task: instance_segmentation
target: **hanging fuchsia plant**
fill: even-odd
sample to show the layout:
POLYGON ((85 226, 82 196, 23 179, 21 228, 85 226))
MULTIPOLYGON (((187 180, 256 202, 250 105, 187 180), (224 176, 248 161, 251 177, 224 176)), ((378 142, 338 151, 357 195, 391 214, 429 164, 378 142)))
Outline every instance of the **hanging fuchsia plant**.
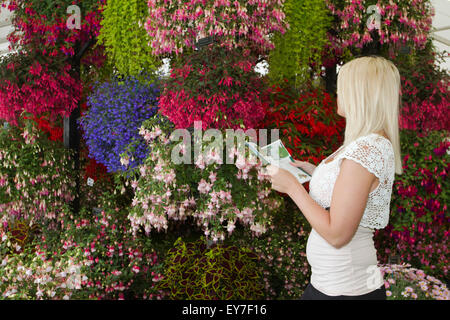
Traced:
POLYGON ((17 124, 17 119, 23 111, 30 113, 37 116, 45 113, 49 115, 52 120, 56 115, 68 116, 76 108, 81 95, 81 83, 73 77, 70 71, 72 67, 68 64, 58 64, 35 60, 35 58, 22 52, 17 54, 12 54, 0 58, 0 119, 3 119, 13 124, 17 124))
POLYGON ((98 36, 100 28, 101 14, 102 7, 107 0, 56 0, 52 1, 32 0, 0 0, 0 4, 14 13, 12 22, 15 30, 8 36, 8 40, 12 45, 12 47, 21 47, 26 46, 36 52, 49 56, 56 56, 61 55, 74 56, 77 42, 86 43, 90 38, 94 38, 98 36), (79 7, 79 12, 73 11, 67 13, 68 8, 74 5, 79 7), (79 26, 71 22, 80 22, 79 26), (78 19, 75 17, 79 13, 78 19))
POLYGON ((407 43, 417 48, 423 48, 427 40, 427 35, 430 30, 432 22, 433 10, 430 0, 415 0, 411 1, 397 0, 354 0, 350 1, 332 0, 326 0, 326 3, 331 12, 335 17, 335 35, 330 35, 334 47, 344 48, 351 47, 361 48, 365 45, 374 41, 371 31, 375 31, 378 35, 381 44, 387 44, 396 45, 402 43, 407 43))
POLYGON ((268 35, 274 32, 284 33, 288 25, 284 20, 285 16, 282 10, 284 0, 233 0, 218 0, 214 1, 200 0, 183 1, 179 0, 148 0, 149 17, 144 26, 152 39, 151 46, 155 55, 182 53, 184 49, 194 48, 196 41, 200 38, 211 36, 217 37, 219 45, 232 49, 239 46, 249 48, 255 52, 264 52, 275 47, 268 35))
POLYGON ((192 127, 195 121, 202 121, 202 129, 213 128, 255 128, 264 118, 267 100, 264 95, 265 84, 254 70, 255 62, 249 54, 249 50, 236 50, 229 52, 218 46, 202 49, 206 51, 194 53, 184 59, 172 69, 170 78, 166 81, 164 89, 159 101, 161 112, 173 122, 177 128, 185 128, 192 127))

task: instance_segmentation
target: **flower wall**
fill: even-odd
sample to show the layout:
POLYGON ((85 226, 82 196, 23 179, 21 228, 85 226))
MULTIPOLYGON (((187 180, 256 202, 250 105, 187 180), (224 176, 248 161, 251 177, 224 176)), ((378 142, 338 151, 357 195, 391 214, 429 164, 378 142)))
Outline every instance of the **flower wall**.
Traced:
POLYGON ((293 201, 273 191, 259 161, 235 148, 228 149, 204 139, 200 144, 206 155, 196 158, 191 147, 196 140, 172 141, 170 136, 176 128, 207 137, 208 129, 217 129, 224 138, 227 129, 280 129, 280 138, 295 158, 317 164, 343 144, 345 120, 336 114, 333 68, 362 54, 375 53, 393 60, 402 75, 401 138, 404 174, 396 177, 392 197, 389 227, 377 231, 374 238, 389 299, 448 299, 448 226, 448 159, 449 151, 448 72, 437 67, 442 57, 436 53, 429 35, 433 11, 429 1, 367 0, 204 1, 70 0, 47 1, 0 1, 1 5, 13 11, 15 31, 8 36, 13 48, 21 49, 0 59, 0 119, 10 122, 0 135, 0 299, 299 299, 310 279, 310 269, 305 252, 310 226, 293 201), (63 119, 79 106, 81 110, 80 170, 74 171, 73 153, 63 148, 63 119), (80 30, 67 28, 68 5, 79 5, 82 14, 80 30), (381 29, 376 29, 368 8, 373 4, 380 14, 381 29), (170 58, 169 76, 156 75, 163 58, 170 58), (265 60, 269 73, 261 74, 255 70, 265 60), (81 209, 75 212, 72 200, 78 195, 81 209), (204 45, 197 43, 208 36, 211 42, 204 45), (187 162, 173 163, 174 156, 187 162), (225 164, 227 154, 235 160, 225 164), (202 127, 194 127, 195 121, 202 121, 202 127), (403 265, 393 263, 397 258, 403 265))

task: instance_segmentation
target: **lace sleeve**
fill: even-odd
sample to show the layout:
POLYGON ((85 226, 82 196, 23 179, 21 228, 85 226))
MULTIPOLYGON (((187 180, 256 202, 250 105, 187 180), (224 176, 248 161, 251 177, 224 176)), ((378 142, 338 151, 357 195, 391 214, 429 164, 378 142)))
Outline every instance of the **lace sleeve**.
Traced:
POLYGON ((342 154, 338 156, 339 160, 339 166, 344 158, 350 159, 358 163, 365 168, 371 173, 375 175, 379 180, 381 182, 385 172, 385 158, 386 152, 384 152, 383 145, 378 142, 380 141, 366 136, 356 140, 350 144, 348 146, 342 154))
POLYGON ((379 184, 374 190, 370 192, 364 213, 359 226, 377 229, 385 228, 389 221, 390 205, 393 183, 395 176, 395 169, 394 152, 391 144, 389 140, 376 134, 372 134, 367 136, 361 137, 349 144, 341 154, 337 156, 337 171, 339 172, 340 163, 345 158, 350 159, 358 163, 378 178, 379 184))

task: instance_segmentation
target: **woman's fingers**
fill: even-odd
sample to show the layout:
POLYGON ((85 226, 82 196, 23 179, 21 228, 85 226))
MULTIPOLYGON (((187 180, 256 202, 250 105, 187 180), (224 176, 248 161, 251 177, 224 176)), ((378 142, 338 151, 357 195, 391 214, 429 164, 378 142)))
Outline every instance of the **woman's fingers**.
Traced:
POLYGON ((301 168, 302 169, 307 172, 307 173, 311 175, 314 170, 316 166, 308 162, 296 160, 295 162, 290 162, 291 165, 297 167, 301 168))
POLYGON ((302 161, 298 161, 298 160, 294 162, 290 162, 290 164, 296 167, 299 167, 305 170, 305 169, 309 169, 311 166, 311 164, 307 162, 302 161))

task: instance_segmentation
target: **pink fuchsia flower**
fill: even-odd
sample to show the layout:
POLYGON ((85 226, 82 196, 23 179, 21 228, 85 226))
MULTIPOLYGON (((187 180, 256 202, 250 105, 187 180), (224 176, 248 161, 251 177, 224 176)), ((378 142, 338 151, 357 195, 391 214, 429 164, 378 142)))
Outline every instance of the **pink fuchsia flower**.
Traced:
POLYGON ((235 228, 235 222, 233 221, 228 221, 227 230, 230 234, 232 233, 235 228))
POLYGON ((195 164, 198 168, 202 170, 205 169, 206 165, 205 164, 204 158, 202 154, 200 154, 197 158, 197 159, 195 163, 195 164))
POLYGON ((217 173, 213 172, 211 172, 209 176, 209 178, 212 184, 213 183, 216 181, 217 173))
POLYGON ((132 271, 136 273, 139 273, 140 271, 140 267, 136 265, 135 264, 132 268, 132 271))
POLYGON ((213 185, 207 182, 203 179, 202 179, 199 184, 198 187, 199 192, 203 194, 209 193, 213 185))

